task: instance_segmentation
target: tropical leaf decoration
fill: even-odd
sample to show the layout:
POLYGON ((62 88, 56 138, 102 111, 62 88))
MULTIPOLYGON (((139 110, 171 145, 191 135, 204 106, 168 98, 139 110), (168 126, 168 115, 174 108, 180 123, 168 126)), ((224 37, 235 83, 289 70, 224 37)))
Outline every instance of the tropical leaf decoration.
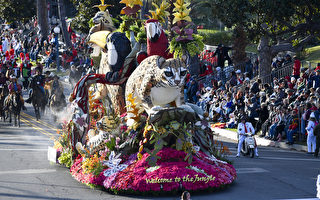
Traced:
POLYGON ((142 5, 143 5, 142 0, 122 0, 118 3, 122 3, 127 5, 121 10, 120 14, 124 14, 128 16, 135 16, 138 11, 140 10, 142 5))
POLYGON ((190 8, 186 8, 191 4, 189 3, 185 3, 184 0, 177 0, 174 4, 175 7, 173 11, 175 11, 176 12, 172 14, 174 15, 173 24, 174 24, 179 21, 183 21, 182 20, 190 22, 192 21, 189 15, 189 14, 191 10, 190 8))
POLYGON ((165 23, 167 16, 168 18, 169 13, 170 12, 166 11, 169 7, 169 5, 166 1, 162 1, 162 2, 159 7, 157 4, 153 3, 152 4, 156 9, 154 11, 150 11, 151 15, 152 16, 148 15, 149 19, 156 19, 161 23, 165 23))
POLYGON ((92 7, 98 7, 100 11, 105 11, 107 7, 114 6, 110 4, 104 4, 104 0, 99 0, 102 2, 100 3, 102 4, 98 5, 92 7))
POLYGON ((135 122, 139 122, 140 121, 140 117, 139 106, 138 107, 136 102, 135 104, 135 99, 137 98, 132 96, 134 95, 131 93, 127 95, 127 100, 129 103, 130 104, 125 107, 129 108, 127 112, 133 114, 132 118, 131 116, 130 118, 134 119, 135 122))
POLYGON ((184 0, 177 0, 174 4, 173 15, 174 17, 173 22, 174 26, 170 29, 174 35, 170 42, 169 47, 169 52, 174 54, 174 58, 181 58, 186 55, 193 57, 198 54, 203 50, 204 46, 203 40, 202 36, 196 34, 196 30, 195 26, 189 15, 191 9, 187 7, 190 6, 190 3, 185 3, 184 0))
POLYGON ((125 6, 128 7, 132 8, 136 5, 140 5, 141 7, 143 5, 142 0, 122 0, 118 3, 122 3, 127 5, 125 6))

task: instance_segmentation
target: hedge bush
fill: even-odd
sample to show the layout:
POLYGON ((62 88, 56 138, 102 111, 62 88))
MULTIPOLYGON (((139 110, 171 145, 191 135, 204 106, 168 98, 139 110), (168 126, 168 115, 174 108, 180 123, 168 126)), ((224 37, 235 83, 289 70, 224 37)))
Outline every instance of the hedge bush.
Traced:
POLYGON ((221 43, 227 46, 231 46, 232 44, 232 32, 228 31, 224 31, 220 32, 221 31, 214 30, 198 29, 199 34, 202 36, 203 36, 203 42, 207 45, 211 45, 215 46, 221 43))

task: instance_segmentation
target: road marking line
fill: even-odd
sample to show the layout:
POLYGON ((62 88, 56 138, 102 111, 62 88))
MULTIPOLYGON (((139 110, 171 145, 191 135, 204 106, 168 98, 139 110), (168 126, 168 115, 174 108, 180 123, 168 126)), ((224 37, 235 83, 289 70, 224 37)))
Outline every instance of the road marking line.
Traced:
POLYGON ((53 136, 55 136, 50 133, 39 127, 34 124, 33 124, 29 121, 27 119, 21 118, 21 121, 26 123, 33 127, 33 128, 37 130, 43 134, 49 136, 47 137, 53 136))
POLYGON ((270 171, 260 168, 238 168, 237 170, 236 168, 237 174, 241 174, 256 173, 263 173, 268 172, 270 171))
POLYGON ((46 151, 49 149, 0 149, 0 151, 46 151))
MULTIPOLYGON (((312 158, 306 159, 308 158, 293 158, 277 157, 266 157, 262 156, 264 157, 259 157, 259 159, 263 159, 278 160, 282 160, 297 161, 307 161, 320 162, 320 159, 312 158)), ((312 156, 311 154, 310 156, 312 156)))
POLYGON ((20 114, 23 115, 23 116, 32 120, 35 121, 35 122, 47 127, 51 129, 56 131, 57 129, 58 128, 54 127, 51 125, 41 120, 38 120, 37 122, 36 118, 35 118, 32 116, 23 112, 20 114))
POLYGON ((24 170, 16 170, 6 171, 2 171, 1 170, 0 175, 9 174, 34 174, 45 173, 49 173, 56 172, 56 169, 28 169, 24 170))
POLYGON ((302 198, 300 199, 277 199, 280 200, 319 200, 319 198, 302 198))

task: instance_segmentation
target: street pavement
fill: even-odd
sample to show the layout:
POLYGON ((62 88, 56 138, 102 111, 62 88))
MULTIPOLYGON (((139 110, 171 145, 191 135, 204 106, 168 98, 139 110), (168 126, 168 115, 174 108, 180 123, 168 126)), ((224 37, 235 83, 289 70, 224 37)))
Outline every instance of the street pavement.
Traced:
MULTIPOLYGON (((21 128, 13 127, 7 122, 0 122, 0 200, 15 199, 79 199, 88 200, 111 199, 115 200, 138 199, 147 199, 176 200, 181 198, 179 196, 155 197, 123 196, 110 194, 105 191, 96 189, 92 189, 72 178, 67 168, 55 164, 51 164, 47 159, 47 147, 53 145, 53 138, 58 137, 56 130, 60 126, 52 120, 52 115, 48 112, 41 120, 37 122, 34 117, 34 112, 30 105, 27 104, 28 111, 22 113, 21 128)), ((234 184, 222 191, 211 193, 203 193, 191 194, 191 199, 196 200, 257 199, 261 200, 266 199, 315 199, 316 195, 316 179, 318 174, 320 174, 320 159, 307 154, 305 152, 301 152, 270 147, 259 147, 259 158, 252 158, 244 157, 236 158, 236 141, 219 136, 215 138, 229 147, 231 154, 229 158, 238 172, 238 176, 234 184)))

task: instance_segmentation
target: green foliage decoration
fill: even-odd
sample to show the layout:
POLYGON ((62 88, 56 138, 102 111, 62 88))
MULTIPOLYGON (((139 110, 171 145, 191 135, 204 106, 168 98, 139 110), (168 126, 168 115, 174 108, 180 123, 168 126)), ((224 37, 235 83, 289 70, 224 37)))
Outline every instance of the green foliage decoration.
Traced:
POLYGON ((71 151, 66 151, 68 152, 63 152, 61 155, 58 159, 59 163, 65 165, 66 167, 70 168, 72 164, 72 155, 71 151))
POLYGON ((188 53, 191 55, 189 56, 194 56, 200 53, 204 48, 203 37, 200 35, 196 34, 192 34, 192 36, 194 39, 192 41, 184 42, 177 41, 177 36, 172 39, 169 45, 169 51, 170 53, 174 53, 174 57, 176 58, 180 58, 184 55, 188 53))

